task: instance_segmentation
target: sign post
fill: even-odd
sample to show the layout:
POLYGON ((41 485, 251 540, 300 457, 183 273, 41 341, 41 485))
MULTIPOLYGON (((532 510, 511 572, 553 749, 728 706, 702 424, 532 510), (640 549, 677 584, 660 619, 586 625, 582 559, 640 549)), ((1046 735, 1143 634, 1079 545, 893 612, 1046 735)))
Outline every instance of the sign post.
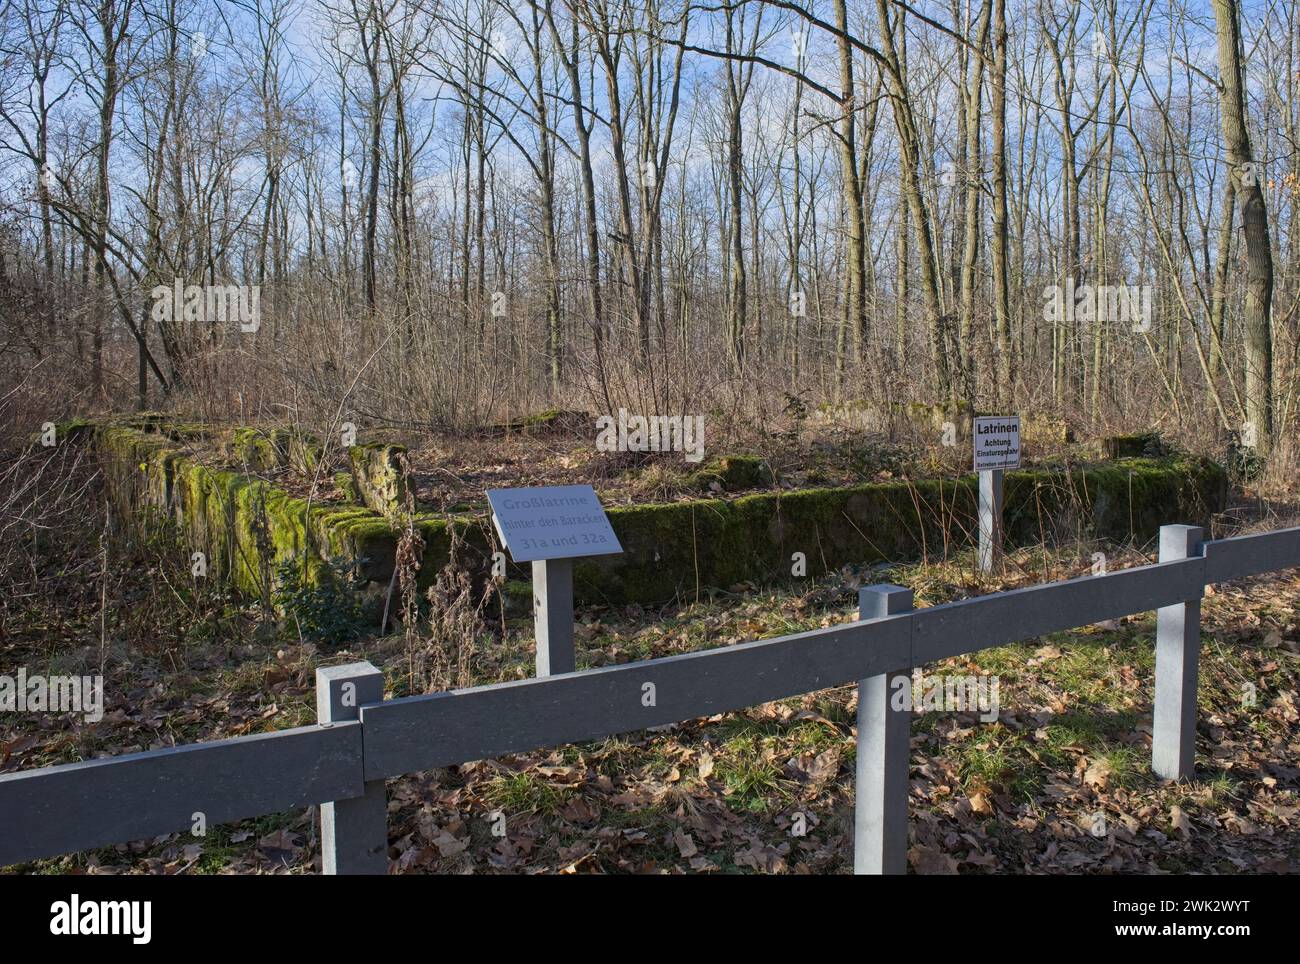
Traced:
POLYGON ((535 624, 536 654, 536 674, 538 678, 574 671, 576 667, 573 635, 572 562, 570 558, 535 560, 531 562, 535 624))
POLYGON ((1005 470, 1018 468, 1020 464, 1020 416, 975 417, 973 425, 974 467, 979 476, 978 526, 979 530, 978 565, 981 572, 995 572, 1000 568, 1003 545, 1003 478, 1005 470))
POLYGON ((573 634, 573 558, 623 552, 593 487, 586 485, 487 490, 495 529, 516 563, 532 562, 536 650, 536 676, 543 677, 576 670, 573 634))

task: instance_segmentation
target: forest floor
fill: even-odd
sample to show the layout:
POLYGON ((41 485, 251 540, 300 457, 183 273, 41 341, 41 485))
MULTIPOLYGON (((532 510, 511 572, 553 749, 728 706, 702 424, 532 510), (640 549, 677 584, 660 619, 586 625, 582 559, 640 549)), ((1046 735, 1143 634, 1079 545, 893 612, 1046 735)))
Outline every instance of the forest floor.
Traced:
MULTIPOLYGON (((1260 873, 1300 871, 1300 574, 1294 572, 1212 587, 1204 601, 1196 777, 1174 786, 1155 781, 1149 770, 1154 616, 1144 614, 926 666, 925 674, 997 677, 998 713, 929 711, 915 717, 912 728, 909 867, 916 872, 1260 873)), ((400 873, 847 873, 851 871, 855 689, 844 687, 648 732, 413 775, 388 782, 391 870, 400 873)), ((531 619, 490 619, 469 636, 450 641, 422 620, 407 633, 360 636, 341 647, 320 645, 217 588, 189 579, 184 550, 163 538, 143 543, 98 532, 88 506, 84 537, 43 544, 28 579, 0 600, 0 649, 4 667, 26 666, 28 673, 104 673, 106 714, 97 724, 69 714, 0 715, 0 773, 313 723, 314 671, 317 666, 368 659, 386 673, 390 696, 426 690, 438 666, 459 684, 526 678, 532 674, 531 619)), ((723 646, 852 620, 861 580, 910 585, 919 606, 1086 573, 1093 546, 1084 551, 1014 553, 998 580, 972 575, 969 561, 844 573, 801 590, 755 591, 683 606, 582 609, 576 629, 580 668, 723 646)), ((307 809, 207 829, 206 836, 174 835, 8 868, 9 873, 302 873, 320 869, 314 811, 307 809)), ((1110 550, 1111 570, 1151 560, 1142 547, 1110 550)))

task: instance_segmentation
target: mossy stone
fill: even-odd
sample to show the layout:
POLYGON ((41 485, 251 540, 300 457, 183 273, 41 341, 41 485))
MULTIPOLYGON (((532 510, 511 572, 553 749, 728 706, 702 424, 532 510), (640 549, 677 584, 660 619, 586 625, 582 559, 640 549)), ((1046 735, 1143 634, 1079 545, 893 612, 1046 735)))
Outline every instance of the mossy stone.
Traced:
POLYGON ((402 466, 403 459, 407 452, 406 446, 379 442, 364 444, 349 448, 349 460, 357 494, 362 504, 380 513, 391 514, 405 505, 409 485, 409 481, 402 466))

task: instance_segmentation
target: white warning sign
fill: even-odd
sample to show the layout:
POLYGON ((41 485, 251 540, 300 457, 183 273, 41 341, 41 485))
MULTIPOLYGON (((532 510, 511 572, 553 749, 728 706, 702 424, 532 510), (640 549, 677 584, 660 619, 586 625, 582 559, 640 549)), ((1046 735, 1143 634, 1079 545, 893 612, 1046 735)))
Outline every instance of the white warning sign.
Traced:
POLYGON ((976 471, 1019 468, 1021 450, 1020 435, 1021 429, 1019 416, 989 416, 974 418, 974 467, 976 471))

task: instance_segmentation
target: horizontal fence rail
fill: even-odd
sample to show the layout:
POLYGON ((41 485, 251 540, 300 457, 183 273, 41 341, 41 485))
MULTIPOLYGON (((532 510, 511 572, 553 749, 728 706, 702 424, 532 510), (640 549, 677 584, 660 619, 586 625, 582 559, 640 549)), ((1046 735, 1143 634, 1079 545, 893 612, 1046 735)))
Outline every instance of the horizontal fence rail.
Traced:
POLYGON ((910 612, 768 640, 556 676, 392 700, 362 708, 367 780, 509 753, 522 752, 706 716, 836 686, 933 661, 1198 598, 1203 590, 1203 559, 1126 570, 985 596, 910 612), (656 704, 645 707, 646 684, 653 684, 656 704))
POLYGON ((1206 582, 1211 584, 1277 570, 1295 567, 1300 550, 1300 527, 1265 533, 1206 542, 1204 548, 1206 563, 1206 582))
POLYGON ((187 830, 200 813, 209 825, 321 803, 325 872, 384 872, 387 846, 383 780, 407 773, 671 724, 837 686, 859 684, 855 872, 896 873, 906 870, 908 714, 888 707, 888 681, 918 665, 1136 613, 1158 611, 1152 769, 1161 777, 1179 779, 1192 774, 1201 597, 1207 584, 1300 566, 1300 527, 1203 543, 1197 526, 1164 526, 1159 563, 983 596, 914 611, 907 589, 869 586, 860 593, 860 620, 813 631, 685 654, 541 678, 383 701, 381 674, 366 662, 317 670, 318 725, 0 775, 0 866, 187 830))
POLYGON ((908 659, 908 622, 905 616, 874 623, 852 623, 774 639, 567 674, 386 701, 360 709, 366 737, 366 778, 372 779, 515 752, 606 737, 610 735, 697 718, 849 683, 890 669, 908 659))
POLYGON ((0 775, 0 865, 152 837, 190 828, 199 812, 208 826, 363 794, 361 724, 354 723, 329 727, 314 726, 112 757, 29 771, 0 775))

